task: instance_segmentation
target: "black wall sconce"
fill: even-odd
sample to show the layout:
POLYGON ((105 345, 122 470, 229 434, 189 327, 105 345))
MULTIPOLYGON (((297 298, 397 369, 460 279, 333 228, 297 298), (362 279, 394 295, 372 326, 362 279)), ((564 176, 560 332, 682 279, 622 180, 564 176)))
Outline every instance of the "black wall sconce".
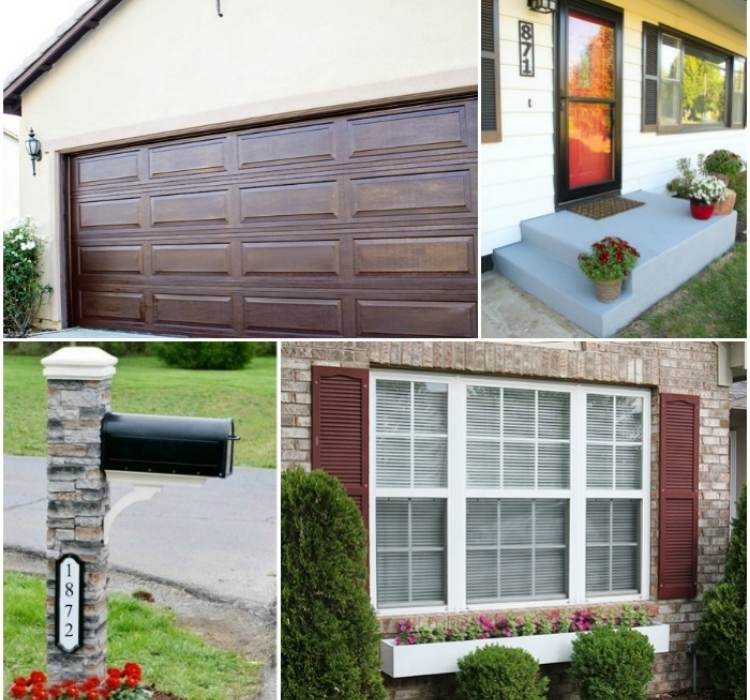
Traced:
POLYGON ((528 0, 528 7, 532 10, 538 12, 547 14, 553 12, 557 9, 557 0, 528 0))
POLYGON ((29 137, 25 143, 27 152, 32 162, 33 175, 36 176, 36 162, 42 160, 42 146, 40 141, 36 137, 32 127, 29 132, 29 137))
POLYGON ((221 0, 216 0, 216 5, 217 13, 219 17, 223 17, 224 16, 221 8, 221 0))

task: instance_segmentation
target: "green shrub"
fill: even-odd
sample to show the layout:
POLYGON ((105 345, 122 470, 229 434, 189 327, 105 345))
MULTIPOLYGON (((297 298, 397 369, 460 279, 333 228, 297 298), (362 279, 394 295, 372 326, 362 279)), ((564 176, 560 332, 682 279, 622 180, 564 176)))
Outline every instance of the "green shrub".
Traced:
POLYGON ((53 289, 49 286, 41 283, 41 262, 43 254, 43 241, 37 236, 30 220, 26 221, 4 231, 4 332, 7 336, 18 337, 25 337, 38 319, 39 308, 46 297, 53 289))
POLYGON ((696 647, 702 661, 701 665, 706 669, 712 686, 718 697, 744 700, 746 696, 746 669, 747 665, 746 642, 747 628, 746 607, 740 603, 741 597, 735 585, 731 583, 721 583, 706 592, 704 599, 704 608, 696 639, 696 647))
POLYGON ((595 627, 589 632, 579 634, 573 645, 570 673, 580 693, 582 700, 642 700, 646 698, 646 688, 653 675, 654 650, 648 639, 637 631, 623 627, 602 626, 595 627))
POLYGON ((166 342, 155 344, 154 350, 157 356, 169 366, 186 369, 233 370, 242 369, 250 363, 254 355, 254 344, 243 342, 166 342))
POLYGON ((464 700, 545 700, 549 682, 548 679, 540 674, 539 665, 529 653, 522 649, 490 645, 475 651, 461 658, 458 663, 459 670, 456 676, 458 696, 464 700))
POLYGON ((380 669, 378 625, 367 594, 367 538, 361 514, 336 479, 322 471, 307 473, 299 469, 285 471, 281 480, 281 692, 285 700, 382 700, 385 695, 380 669))
POLYGON ((718 149, 707 156, 704 161, 705 172, 730 176, 740 173, 744 168, 744 163, 742 159, 739 155, 724 149, 718 149))
POLYGON ((747 575, 746 571, 747 555, 746 545, 747 539, 747 515, 746 511, 747 487, 743 485, 742 491, 736 503, 736 515, 732 523, 732 531, 727 555, 724 580, 729 583, 734 584, 738 592, 740 604, 746 606, 746 597, 747 575))
POLYGON ((743 170, 742 172, 729 176, 729 187, 737 193, 735 208, 738 214, 738 221, 737 225, 738 233, 742 234, 746 231, 747 225, 747 171, 743 170))

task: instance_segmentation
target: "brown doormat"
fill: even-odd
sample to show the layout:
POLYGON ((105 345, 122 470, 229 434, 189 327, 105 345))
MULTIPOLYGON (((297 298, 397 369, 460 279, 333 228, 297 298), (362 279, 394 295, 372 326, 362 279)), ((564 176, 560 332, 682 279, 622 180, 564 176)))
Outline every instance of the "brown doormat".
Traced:
POLYGON ((598 220, 644 205, 642 202, 617 196, 611 196, 603 198, 579 203, 567 207, 568 210, 586 217, 598 220))

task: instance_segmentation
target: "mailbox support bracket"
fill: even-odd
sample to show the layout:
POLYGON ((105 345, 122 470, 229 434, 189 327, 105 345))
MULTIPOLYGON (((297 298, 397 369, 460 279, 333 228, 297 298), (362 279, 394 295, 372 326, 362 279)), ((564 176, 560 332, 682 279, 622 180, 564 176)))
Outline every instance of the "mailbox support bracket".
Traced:
POLYGON ((112 525, 115 520, 126 508, 135 503, 149 500, 163 489, 161 486, 148 486, 136 485, 132 490, 117 501, 107 513, 104 519, 104 543, 109 545, 109 539, 112 525))

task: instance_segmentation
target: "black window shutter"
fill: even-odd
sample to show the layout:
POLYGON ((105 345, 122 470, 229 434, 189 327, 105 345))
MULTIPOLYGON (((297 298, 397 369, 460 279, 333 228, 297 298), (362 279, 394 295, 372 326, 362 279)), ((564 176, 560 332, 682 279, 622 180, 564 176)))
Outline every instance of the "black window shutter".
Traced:
POLYGON ((657 127, 658 111, 658 55, 659 33, 658 27, 644 22, 642 28, 643 55, 642 114, 642 131, 656 131, 657 127))
POLYGON ((482 0, 481 11, 481 109, 482 142, 500 141, 499 57, 498 16, 498 0, 482 0))

